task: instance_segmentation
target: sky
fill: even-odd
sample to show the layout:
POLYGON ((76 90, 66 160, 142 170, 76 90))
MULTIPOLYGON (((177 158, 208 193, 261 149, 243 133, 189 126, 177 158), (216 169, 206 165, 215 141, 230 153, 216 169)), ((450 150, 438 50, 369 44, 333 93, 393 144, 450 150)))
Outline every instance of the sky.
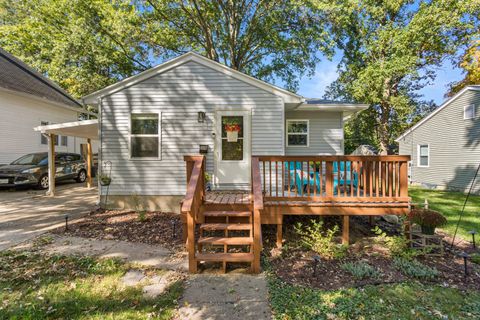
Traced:
MULTIPOLYGON (((342 56, 338 54, 330 61, 324 58, 316 67, 316 71, 314 76, 310 78, 305 76, 306 77, 301 78, 298 93, 303 96, 309 98, 319 98, 323 97, 326 87, 338 78, 337 70, 337 66, 342 56)), ((463 77, 461 70, 449 61, 444 61, 443 65, 437 69, 437 76, 433 84, 427 86, 418 92, 424 96, 423 99, 427 101, 433 100, 439 106, 445 99, 445 95, 447 92, 449 83, 461 80, 463 77)))

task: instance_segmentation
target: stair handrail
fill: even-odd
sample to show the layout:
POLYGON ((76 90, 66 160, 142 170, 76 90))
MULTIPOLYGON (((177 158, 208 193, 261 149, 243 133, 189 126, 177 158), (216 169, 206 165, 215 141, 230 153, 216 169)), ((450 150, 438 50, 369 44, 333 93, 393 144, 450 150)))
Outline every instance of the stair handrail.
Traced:
POLYGON ((182 204, 181 210, 183 214, 186 214, 187 222, 187 241, 186 245, 189 259, 189 271, 193 273, 197 272, 197 263, 195 259, 195 231, 196 219, 199 212, 205 196, 205 181, 204 177, 205 163, 205 156, 185 156, 184 159, 186 161, 187 173, 187 188, 185 197, 182 204))
POLYGON ((253 221, 254 251, 254 259, 252 267, 254 273, 260 273, 260 256, 262 248, 261 221, 261 212, 264 208, 260 169, 259 158, 257 157, 252 157, 252 175, 251 179, 252 183, 252 190, 253 212, 253 221))

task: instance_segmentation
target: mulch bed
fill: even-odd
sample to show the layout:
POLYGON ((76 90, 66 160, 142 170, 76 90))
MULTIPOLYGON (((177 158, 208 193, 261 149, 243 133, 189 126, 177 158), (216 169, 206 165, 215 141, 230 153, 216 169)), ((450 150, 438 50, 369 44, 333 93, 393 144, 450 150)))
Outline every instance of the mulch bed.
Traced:
POLYGON ((184 246, 182 239, 182 225, 179 214, 159 212, 148 212, 144 221, 139 221, 139 214, 133 211, 97 210, 92 212, 82 220, 74 223, 70 223, 66 231, 64 226, 52 231, 55 233, 64 235, 98 239, 113 240, 118 240, 143 243, 152 245, 159 244, 176 251, 182 250, 184 246))
MULTIPOLYGON (((409 280, 419 280, 403 274, 393 266, 393 260, 388 254, 388 249, 381 245, 374 244, 372 232, 367 219, 358 217, 357 221, 351 223, 351 234, 355 235, 355 243, 351 245, 345 258, 341 259, 327 260, 323 259, 318 263, 314 274, 314 257, 317 253, 305 249, 295 244, 298 237, 293 230, 293 222, 289 221, 284 225, 284 249, 280 250, 274 248, 275 238, 274 228, 267 228, 264 232, 265 247, 264 252, 274 273, 288 283, 328 290, 401 282, 409 280), (348 272, 341 268, 342 263, 362 261, 376 268, 382 274, 378 277, 360 280, 356 279, 348 272)), ((465 278, 463 258, 459 257, 458 253, 462 251, 473 252, 472 246, 466 242, 460 242, 450 249, 449 238, 445 237, 445 256, 423 256, 415 258, 420 262, 430 267, 435 267, 440 274, 433 280, 421 280, 421 282, 463 289, 480 290, 480 266, 470 262, 468 264, 469 275, 465 278)), ((381 226, 382 230, 394 230, 396 226, 387 227, 385 221, 378 221, 381 226)), ((325 226, 338 224, 338 220, 333 218, 325 220, 325 226)))

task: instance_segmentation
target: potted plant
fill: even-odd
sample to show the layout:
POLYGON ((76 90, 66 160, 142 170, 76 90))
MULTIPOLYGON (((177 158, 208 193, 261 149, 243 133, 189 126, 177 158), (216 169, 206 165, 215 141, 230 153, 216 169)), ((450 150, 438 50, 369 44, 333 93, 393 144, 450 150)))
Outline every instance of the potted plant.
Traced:
POLYGON ((446 224, 447 222, 446 218, 440 213, 436 211, 428 209, 414 209, 410 211, 409 216, 410 221, 417 224, 421 226, 421 230, 423 234, 429 235, 433 235, 435 232, 435 228, 446 224))
POLYGON ((241 128, 240 127, 239 123, 235 121, 230 121, 232 122, 229 122, 224 125, 226 133, 227 133, 227 141, 230 142, 237 142, 238 138, 238 134, 241 128))
POLYGON ((100 174, 99 177, 100 184, 103 186, 107 186, 111 184, 111 177, 108 177, 110 176, 104 174, 100 174))

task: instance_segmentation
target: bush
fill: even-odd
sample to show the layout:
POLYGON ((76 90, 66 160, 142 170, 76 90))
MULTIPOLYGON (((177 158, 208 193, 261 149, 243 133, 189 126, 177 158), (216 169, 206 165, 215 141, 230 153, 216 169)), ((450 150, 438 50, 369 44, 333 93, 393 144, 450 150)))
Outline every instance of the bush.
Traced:
POLYGON ((410 211, 408 216, 411 222, 415 223, 421 226, 425 226, 434 228, 445 225, 447 223, 447 219, 443 215, 437 211, 432 210, 428 209, 414 209, 410 211))
POLYGON ((403 258, 398 257, 394 259, 394 267, 404 274, 408 276, 417 278, 422 279, 427 279, 431 280, 438 276, 438 270, 435 268, 431 268, 422 264, 416 260, 410 260, 403 258))
POLYGON ((329 259, 339 259, 345 257, 348 246, 335 243, 334 238, 335 234, 339 231, 339 227, 336 225, 331 229, 323 230, 323 221, 319 221, 311 220, 311 225, 303 226, 300 222, 295 226, 295 230, 300 236, 302 245, 303 245, 308 249, 312 250, 319 254, 322 258, 329 259))
POLYGON ((396 236, 388 236, 382 229, 377 226, 372 230, 377 236, 377 241, 382 242, 386 246, 389 251, 391 257, 400 257, 409 260, 413 259, 416 256, 420 254, 419 252, 411 248, 410 249, 409 241, 404 235, 396 236))
POLYGON ((357 279, 361 280, 367 278, 377 278, 380 274, 380 273, 377 269, 370 265, 364 262, 348 262, 350 263, 345 263, 341 265, 342 270, 349 272, 353 276, 357 279))

